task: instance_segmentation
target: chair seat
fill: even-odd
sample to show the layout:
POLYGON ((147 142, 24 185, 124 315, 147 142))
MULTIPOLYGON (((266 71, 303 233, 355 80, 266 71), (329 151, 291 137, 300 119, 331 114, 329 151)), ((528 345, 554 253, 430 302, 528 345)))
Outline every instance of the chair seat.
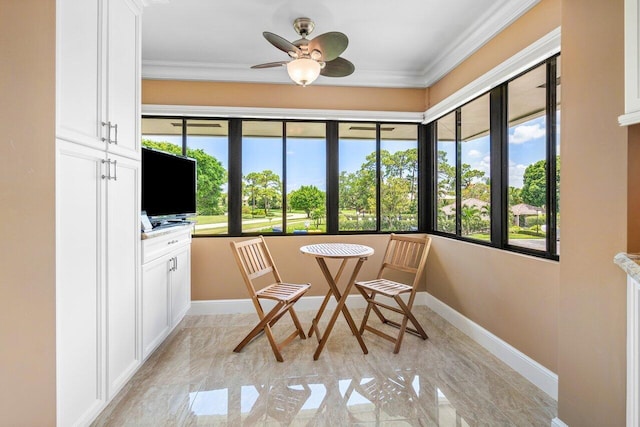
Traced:
POLYGON ((357 282, 354 284, 358 287, 364 288, 368 290, 376 292, 389 297, 393 297, 400 294, 412 291, 412 287, 405 284, 400 283, 385 279, 376 279, 368 281, 361 282, 357 282))
POLYGON ((310 287, 310 284, 300 284, 278 283, 274 283, 256 292, 256 296, 259 298, 263 298, 287 302, 294 301, 307 291, 310 287))

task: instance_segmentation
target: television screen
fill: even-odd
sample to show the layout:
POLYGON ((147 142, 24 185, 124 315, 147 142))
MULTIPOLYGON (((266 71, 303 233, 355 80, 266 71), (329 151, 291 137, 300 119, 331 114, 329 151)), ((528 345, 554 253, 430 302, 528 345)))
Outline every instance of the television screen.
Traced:
POLYGON ((196 160, 145 148, 142 151, 141 184, 141 208, 150 217, 183 217, 196 213, 196 160))

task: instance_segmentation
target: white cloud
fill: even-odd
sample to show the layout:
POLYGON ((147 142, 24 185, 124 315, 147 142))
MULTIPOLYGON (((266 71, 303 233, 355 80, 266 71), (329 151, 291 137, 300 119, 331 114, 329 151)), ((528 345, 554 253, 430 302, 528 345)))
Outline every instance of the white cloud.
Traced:
POLYGON ((546 130, 539 124, 535 124, 531 125, 524 125, 518 126, 514 129, 513 133, 509 135, 509 142, 515 144, 519 144, 545 136, 546 130))
POLYGON ((509 186, 512 187, 522 188, 523 182, 523 178, 524 172, 527 166, 522 164, 516 164, 510 161, 509 170, 509 186))
POLYGON ((478 158, 482 156, 482 154, 480 151, 473 149, 466 154, 470 157, 474 158, 478 158))

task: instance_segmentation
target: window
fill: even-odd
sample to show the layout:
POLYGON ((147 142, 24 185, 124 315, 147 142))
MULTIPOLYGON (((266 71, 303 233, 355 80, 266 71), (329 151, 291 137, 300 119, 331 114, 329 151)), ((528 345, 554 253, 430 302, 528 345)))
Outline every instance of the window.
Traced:
POLYGON ((460 223, 461 236, 488 241, 492 238, 490 234, 491 190, 491 179, 490 166, 491 156, 489 131, 490 127, 489 94, 486 94, 461 107, 460 146, 460 194, 461 200, 460 223))
POLYGON ((436 121, 436 148, 437 152, 436 169, 437 190, 435 195, 437 211, 435 227, 436 230, 448 233, 456 233, 456 204, 457 196, 456 173, 457 154, 456 133, 456 113, 455 111, 436 121))
POLYGON ((454 235, 459 238, 479 240, 496 247, 556 258, 559 252, 559 204, 560 163, 559 150, 560 96, 560 56, 550 59, 443 116, 430 124, 433 147, 437 157, 434 162, 433 229, 437 232, 454 235))
POLYGON ((339 132, 339 231, 377 231, 377 172, 378 168, 376 134, 376 125, 368 123, 339 123, 339 132))
POLYGON ((440 119, 436 122, 437 134, 436 144, 437 148, 436 174, 437 184, 436 204, 437 210, 435 230, 475 239, 489 241, 491 237, 490 232, 491 217, 490 136, 489 94, 485 94, 440 119))
POLYGON ((279 121, 243 121, 242 126, 242 195, 243 199, 242 208, 242 233, 283 233, 284 220, 283 213, 283 123, 279 121))
POLYGON ((186 119, 186 153, 188 157, 195 158, 197 162, 197 221, 194 234, 228 234, 228 180, 227 176, 228 164, 228 120, 204 120, 186 119))
POLYGON ((417 201, 418 193, 418 142, 417 129, 416 125, 390 124, 380 126, 380 174, 381 178, 380 193, 380 219, 382 231, 417 231, 418 227, 417 201))
POLYGON ((546 176, 546 63, 509 82, 508 87, 509 101, 508 106, 509 128, 509 144, 508 148, 509 170, 508 188, 509 192, 509 244, 539 250, 545 250, 546 241, 544 232, 547 183, 546 176))
POLYGON ((326 232, 326 125, 322 122, 286 122, 286 172, 287 216, 287 233, 326 232))

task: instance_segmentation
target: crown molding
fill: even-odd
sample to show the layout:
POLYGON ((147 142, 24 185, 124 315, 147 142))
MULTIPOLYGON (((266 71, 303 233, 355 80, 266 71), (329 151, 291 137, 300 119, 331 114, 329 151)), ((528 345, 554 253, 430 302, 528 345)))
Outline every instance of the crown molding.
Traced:
POLYGON ((176 116, 230 118, 290 119, 295 120, 329 120, 352 121, 377 121, 401 123, 419 123, 423 121, 423 112, 364 111, 356 110, 331 110, 309 109, 268 108, 246 107, 204 106, 166 105, 142 104, 142 115, 176 116))
POLYGON ((423 70, 423 87, 429 87, 455 68, 466 59, 537 4, 541 0, 523 0, 519 1, 503 0, 495 3, 478 21, 483 23, 476 27, 471 27, 468 31, 461 33, 457 39, 448 46, 443 47, 440 55, 433 60, 432 65, 423 70))
MULTIPOLYGON (((199 62, 182 62, 147 60, 142 60, 142 79, 169 80, 196 80, 226 82, 261 83, 278 84, 294 84, 281 68, 254 70, 248 65, 203 63, 199 62)), ((333 78, 321 76, 312 85, 363 87, 416 88, 424 88, 422 73, 359 70, 357 69, 352 75, 341 78, 333 78)))

